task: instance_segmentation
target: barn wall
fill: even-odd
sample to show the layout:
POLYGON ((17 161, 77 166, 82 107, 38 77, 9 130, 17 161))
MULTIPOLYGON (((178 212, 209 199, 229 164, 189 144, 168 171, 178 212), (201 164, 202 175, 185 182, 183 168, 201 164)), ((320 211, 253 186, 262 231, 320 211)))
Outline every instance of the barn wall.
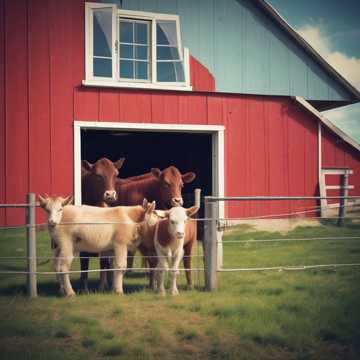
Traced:
MULTIPOLYGON (((7 203, 22 203, 27 192, 67 195, 73 193, 73 120, 103 121, 203 124, 217 124, 225 126, 225 195, 314 195, 317 190, 317 137, 316 122, 287 98, 220 94, 198 91, 214 89, 214 80, 209 72, 195 59, 191 58, 191 76, 195 92, 178 92, 91 88, 80 85, 84 75, 84 44, 83 2, 74 0, 52 1, 32 0, 0 1, 0 201, 7 203)), ((229 215, 239 216, 285 212, 297 209, 305 204, 270 203, 262 204, 245 203, 227 210, 229 215)), ((0 224, 21 224, 25 214, 20 210, 0 210, 0 224)), ((356 172, 360 174, 360 160, 344 154, 356 172)), ((38 211, 39 221, 44 221, 44 215, 38 211)), ((340 164, 343 157, 335 155, 340 164)))
MULTIPOLYGON (((326 168, 327 167, 347 167, 353 169, 353 175, 349 175, 349 185, 353 185, 355 188, 349 191, 349 195, 360 195, 360 153, 347 144, 336 135, 326 128, 322 127, 322 167, 326 168)), ((338 185, 340 181, 339 177, 329 176, 329 185, 338 185)), ((337 196, 340 194, 336 191, 332 191, 328 193, 331 195, 337 196)))

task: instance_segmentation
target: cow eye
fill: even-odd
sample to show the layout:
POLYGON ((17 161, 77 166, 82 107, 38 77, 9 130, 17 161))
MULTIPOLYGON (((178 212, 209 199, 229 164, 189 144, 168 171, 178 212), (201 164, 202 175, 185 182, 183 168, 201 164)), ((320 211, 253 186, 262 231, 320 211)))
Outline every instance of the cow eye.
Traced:
POLYGON ((58 212, 62 212, 64 210, 62 209, 58 209, 58 212))

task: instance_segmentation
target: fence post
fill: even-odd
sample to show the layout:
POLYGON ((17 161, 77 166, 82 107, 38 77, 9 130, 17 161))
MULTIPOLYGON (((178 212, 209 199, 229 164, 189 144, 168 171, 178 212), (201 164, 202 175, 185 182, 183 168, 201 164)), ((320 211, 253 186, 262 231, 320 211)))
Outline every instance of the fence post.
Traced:
POLYGON ((194 191, 194 205, 198 207, 199 209, 201 205, 201 189, 197 188, 194 191))
POLYGON ((28 206, 26 209, 27 240, 27 259, 28 257, 27 268, 28 273, 27 276, 27 289, 29 297, 32 298, 37 297, 37 287, 36 264, 36 221, 35 217, 36 211, 36 198, 34 193, 27 193, 27 202, 28 206))
POLYGON ((349 175, 347 171, 341 176, 341 184, 340 195, 341 197, 339 203, 339 216, 338 220, 337 225, 341 227, 344 226, 344 221, 346 214, 346 208, 347 202, 345 198, 343 198, 348 196, 348 179, 349 175))
POLYGON ((205 223, 204 250, 205 260, 205 291, 215 291, 217 287, 217 240, 216 217, 216 203, 211 201, 205 196, 205 223))

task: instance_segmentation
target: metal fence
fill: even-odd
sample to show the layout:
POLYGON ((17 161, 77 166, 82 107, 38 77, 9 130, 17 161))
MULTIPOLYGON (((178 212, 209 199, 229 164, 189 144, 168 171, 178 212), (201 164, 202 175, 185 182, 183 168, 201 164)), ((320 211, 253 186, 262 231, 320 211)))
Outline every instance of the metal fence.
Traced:
MULTIPOLYGON (((212 291, 216 290, 218 286, 217 279, 217 273, 222 272, 239 272, 279 270, 295 270, 318 269, 355 266, 360 266, 360 262, 323 264, 291 265, 266 266, 262 263, 257 266, 245 267, 239 266, 228 268, 223 267, 223 245, 264 244, 284 242, 317 241, 330 241, 336 239, 332 236, 322 237, 298 238, 282 238, 259 239, 250 241, 237 239, 233 240, 223 240, 224 230, 229 228, 238 222, 245 223, 249 221, 283 219, 287 219, 303 217, 305 219, 315 219, 318 221, 323 221, 330 218, 321 215, 323 209, 319 205, 312 206, 308 205, 303 209, 299 210, 287 211, 280 213, 273 212, 268 214, 260 214, 236 217, 224 215, 224 204, 235 203, 240 207, 247 203, 252 202, 252 205, 259 203, 263 205, 267 202, 276 202, 287 201, 293 204, 302 201, 306 201, 314 203, 320 203, 322 199, 338 201, 338 214, 330 217, 340 229, 345 226, 346 210, 350 205, 346 201, 360 201, 360 196, 329 196, 325 197, 317 196, 254 196, 232 197, 214 197, 210 196, 205 198, 205 239, 204 243, 205 263, 205 286, 207 291, 212 291)), ((360 239, 360 232, 358 236, 341 236, 336 237, 337 240, 351 241, 360 239)), ((360 216, 354 217, 353 215, 352 219, 360 218, 360 216)), ((294 209, 294 205, 288 206, 294 209)))

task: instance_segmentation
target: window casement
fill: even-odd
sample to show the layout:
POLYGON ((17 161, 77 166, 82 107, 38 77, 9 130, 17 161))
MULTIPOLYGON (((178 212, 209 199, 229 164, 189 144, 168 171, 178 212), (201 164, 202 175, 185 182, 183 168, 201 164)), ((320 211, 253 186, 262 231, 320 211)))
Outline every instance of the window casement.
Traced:
POLYGON ((86 3, 85 8, 85 66, 86 77, 83 81, 84 85, 119 87, 126 87, 160 89, 191 90, 189 68, 189 53, 187 49, 181 47, 179 16, 118 9, 115 4, 86 3))

